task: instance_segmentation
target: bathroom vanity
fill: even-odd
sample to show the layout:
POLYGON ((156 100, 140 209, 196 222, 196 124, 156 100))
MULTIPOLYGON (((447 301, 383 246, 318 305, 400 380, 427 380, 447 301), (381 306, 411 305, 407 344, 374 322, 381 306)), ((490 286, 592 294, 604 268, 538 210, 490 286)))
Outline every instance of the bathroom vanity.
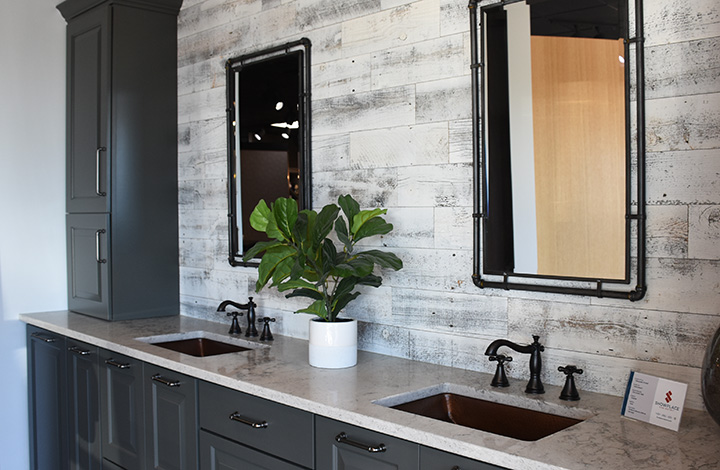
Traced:
POLYGON ((64 311, 22 315, 41 345, 52 345, 50 354, 39 354, 34 341, 29 348, 31 430, 38 430, 36 418, 42 413, 43 421, 54 425, 45 432, 32 434, 35 451, 39 440, 56 438, 54 450, 59 459, 95 452, 97 468, 215 468, 219 465, 237 466, 242 463, 276 469, 302 469, 383 468, 414 469, 615 469, 674 469, 714 468, 720 465, 720 429, 706 412, 686 409, 678 433, 620 417, 621 398, 581 391, 582 400, 574 402, 559 401, 560 387, 547 386, 545 395, 525 395, 525 381, 510 380, 510 388, 492 389, 491 375, 359 351, 357 367, 336 370, 316 369, 307 364, 307 341, 278 336, 269 345, 258 341, 245 350, 200 358, 161 347, 146 339, 166 335, 193 337, 201 333, 237 342, 226 333, 229 326, 183 316, 116 322, 108 322, 64 311), (395 409, 394 405, 440 393, 463 395, 575 419, 578 423, 534 441, 516 439, 395 409), (57 374, 38 374, 70 365, 60 357, 91 357, 96 350, 99 371, 100 385, 84 380, 82 390, 98 394, 98 401, 84 400, 83 404, 99 403, 100 414, 92 417, 92 410, 62 407, 63 397, 76 396, 77 375, 60 368, 57 374), (131 461, 109 451, 109 436, 121 437, 125 426, 136 439, 137 460, 131 461), (63 421, 77 422, 80 415, 83 423, 94 423, 95 434, 74 430, 64 442, 63 421), (107 414, 122 403, 134 403, 126 424, 107 414), (135 370, 141 375, 135 380, 113 379, 108 369, 115 374, 135 370), (108 400, 122 395, 108 393, 108 385, 128 394, 113 407, 108 400), (42 338, 57 338, 47 343, 42 338))

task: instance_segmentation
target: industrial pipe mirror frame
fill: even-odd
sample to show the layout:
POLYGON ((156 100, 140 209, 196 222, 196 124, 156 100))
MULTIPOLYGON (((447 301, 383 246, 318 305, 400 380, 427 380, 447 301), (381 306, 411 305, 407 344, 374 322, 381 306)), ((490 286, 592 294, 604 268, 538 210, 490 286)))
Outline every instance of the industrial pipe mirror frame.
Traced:
POLYGON ((249 214, 260 199, 264 198, 268 204, 280 196, 296 198, 301 209, 311 208, 311 108, 310 91, 311 81, 310 39, 301 39, 231 59, 226 62, 227 175, 229 254, 229 263, 233 266, 259 266, 259 260, 243 261, 243 255, 256 241, 247 234, 259 235, 249 225, 249 214), (249 114, 241 107, 257 101, 272 106, 269 114, 267 109, 255 110, 249 114), (264 77, 243 75, 256 70, 273 71, 272 75, 264 77), (245 90, 242 85, 260 83, 265 90, 245 90), (242 122, 243 114, 246 120, 255 120, 248 140, 248 122, 242 122), (268 188, 284 186, 288 189, 279 194, 268 188), (276 144, 268 143, 271 132, 276 144), (276 100, 263 95, 279 96, 276 100), (251 181, 256 189, 250 192, 251 181), (284 77, 288 83, 278 83, 284 77), (241 186, 244 178, 247 187, 241 186), (285 170, 283 160, 288 162, 285 170), (242 162, 246 164, 244 174, 242 162))
MULTIPOLYGON (((632 67, 626 64, 625 71, 625 223, 624 234, 625 242, 624 275, 620 278, 608 278, 585 276, 536 274, 531 272, 516 273, 513 269, 497 271, 484 266, 486 226, 489 215, 489 189, 488 164, 490 156, 486 139, 487 135, 486 97, 488 92, 485 74, 487 45, 484 30, 485 12, 524 0, 511 0, 496 2, 470 0, 472 107, 474 205, 473 210, 473 282, 479 288, 494 288, 625 299, 632 301, 640 300, 646 292, 645 269, 645 153, 644 68, 642 0, 634 0, 634 11, 627 14, 625 28, 628 33, 624 41, 624 57, 630 57, 634 51, 634 77, 630 76, 632 67), (635 113, 632 113, 631 82, 633 77, 635 113), (631 254, 632 247, 637 251, 631 254)), ((625 5, 630 6, 630 0, 620 0, 625 5)), ((531 5, 538 0, 526 0, 527 4, 531 5)))

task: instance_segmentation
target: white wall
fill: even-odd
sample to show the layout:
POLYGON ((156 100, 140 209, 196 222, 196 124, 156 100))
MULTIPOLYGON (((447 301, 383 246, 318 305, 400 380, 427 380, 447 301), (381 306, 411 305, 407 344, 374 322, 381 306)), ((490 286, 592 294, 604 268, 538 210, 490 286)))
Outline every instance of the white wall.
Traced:
POLYGON ((27 424, 26 353, 23 323, 18 320, 18 313, 63 309, 67 307, 64 222, 65 202, 64 150, 65 140, 65 22, 55 8, 59 0, 0 0, 0 360, 0 376, 3 382, 0 395, 0 470, 20 470, 29 467, 27 424))
MULTIPOLYGON (((586 371, 578 380, 579 388, 622 395, 630 369, 689 382, 688 407, 702 408, 699 387, 701 358, 711 335, 720 323, 720 223, 720 82, 716 76, 720 63, 720 1, 647 0, 645 6, 647 87, 648 292, 642 302, 479 288, 472 284, 472 172, 468 0, 345 0, 221 1, 185 0, 179 18, 179 149, 181 296, 183 314, 225 320, 214 316, 215 307, 224 297, 242 300, 252 293, 257 270, 230 267, 227 262, 227 214, 225 188, 225 115, 224 60, 305 36, 312 40, 313 194, 316 207, 336 200, 338 195, 350 191, 364 207, 383 205, 396 229, 381 244, 400 255, 406 265, 402 271, 386 273, 382 288, 369 291, 347 308, 347 314, 360 320, 359 338, 362 349, 491 373, 493 366, 482 354, 491 340, 502 337, 526 343, 535 332, 545 345, 543 381, 560 385, 564 379, 557 366, 576 363, 586 371)), ((299 318, 291 312, 303 304, 268 290, 256 296, 260 316, 269 311, 278 318, 277 332, 299 333, 299 318)), ((528 375, 526 360, 517 356, 508 373, 517 379, 528 375)))

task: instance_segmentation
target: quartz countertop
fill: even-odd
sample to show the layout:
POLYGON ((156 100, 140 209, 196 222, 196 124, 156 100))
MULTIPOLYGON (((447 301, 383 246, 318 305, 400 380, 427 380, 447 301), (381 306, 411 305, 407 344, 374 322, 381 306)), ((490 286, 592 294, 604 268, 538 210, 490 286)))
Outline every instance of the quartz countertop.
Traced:
POLYGON ((720 428, 705 411, 685 409, 678 432, 620 417, 622 398, 582 391, 580 402, 559 401, 560 387, 546 385, 546 394, 533 396, 523 394, 525 382, 511 379, 511 386, 502 390, 489 387, 492 375, 359 351, 357 367, 330 370, 313 368, 307 363, 307 341, 276 335, 269 347, 203 358, 178 353, 135 339, 158 335, 204 331, 228 337, 228 325, 183 316, 115 322, 109 322, 65 311, 21 314, 22 321, 62 335, 204 380, 334 419, 474 459, 513 469, 634 469, 720 469, 720 428), (534 442, 521 441, 388 408, 373 402, 420 390, 419 396, 427 396, 429 391, 455 390, 490 400, 573 416, 591 416, 583 422, 534 442))

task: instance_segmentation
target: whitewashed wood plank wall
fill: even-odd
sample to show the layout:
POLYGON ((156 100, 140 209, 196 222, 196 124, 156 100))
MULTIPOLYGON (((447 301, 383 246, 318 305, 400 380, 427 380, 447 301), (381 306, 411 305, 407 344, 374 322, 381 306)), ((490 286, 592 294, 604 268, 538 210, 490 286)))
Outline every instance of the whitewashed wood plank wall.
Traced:
MULTIPOLYGON (((222 299, 243 300, 254 292, 255 270, 231 267, 227 261, 224 60, 304 36, 312 40, 313 178, 314 205, 319 207, 350 191, 364 206, 386 206, 396 230, 379 242, 404 258, 404 270, 386 274, 383 288, 368 290, 346 313, 359 319, 361 349, 491 373, 494 366, 482 355, 489 341, 503 336, 523 343, 537 332, 546 346, 544 381, 560 385, 563 379, 556 367, 573 362, 586 371, 577 381, 581 389, 621 395, 631 368, 691 383, 687 406, 702 408, 699 388, 701 359, 709 337, 720 324, 720 24, 720 3, 715 0, 654 0, 645 2, 648 172, 648 295, 640 302, 478 289, 470 281, 472 257, 472 194, 469 55, 469 24, 465 0, 185 0, 179 21, 179 151, 181 274, 182 314, 227 321, 213 312, 222 299)), ((266 291, 256 296, 260 314, 277 316, 276 332, 305 337, 307 317, 291 313, 303 303, 266 291)), ((518 356, 509 371, 512 377, 526 377, 526 361, 518 356)))

